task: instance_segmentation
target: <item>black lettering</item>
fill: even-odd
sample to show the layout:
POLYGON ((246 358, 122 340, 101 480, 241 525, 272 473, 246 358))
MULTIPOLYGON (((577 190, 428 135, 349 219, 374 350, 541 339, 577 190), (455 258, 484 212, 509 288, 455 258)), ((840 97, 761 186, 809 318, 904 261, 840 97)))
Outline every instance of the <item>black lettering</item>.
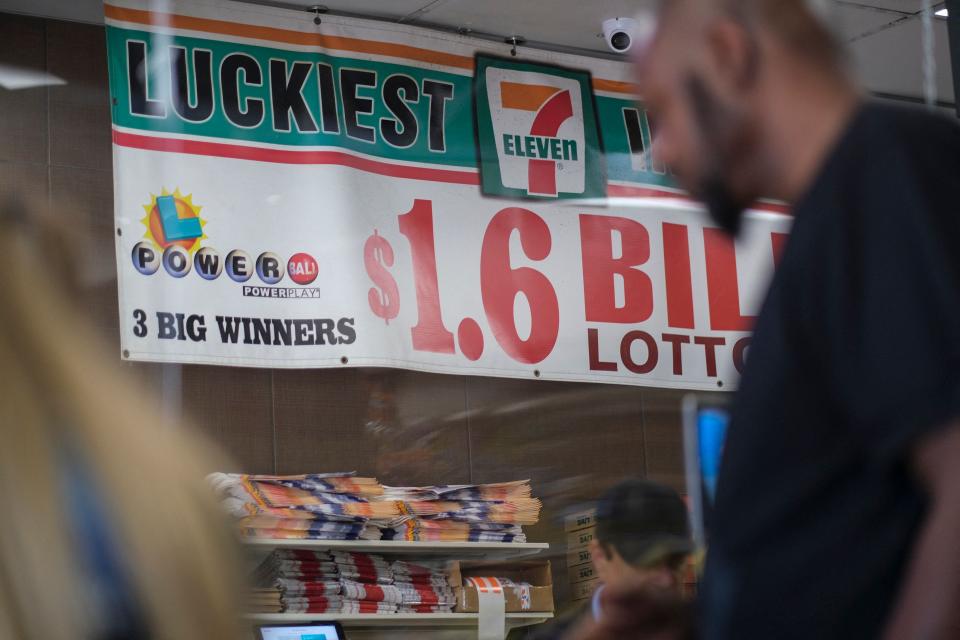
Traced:
POLYGON ((337 337, 334 330, 335 324, 333 320, 324 318, 326 319, 315 319, 314 322, 316 326, 317 340, 317 344, 326 345, 332 345, 337 344, 337 337))
POLYGON ((380 129, 382 137, 393 146, 404 148, 414 145, 418 134, 418 125, 416 117, 408 103, 415 103, 419 101, 419 89, 417 83, 410 77, 403 75, 393 75, 386 80, 383 86, 383 97, 385 105, 396 119, 383 118, 380 122, 380 129))
POLYGON ((239 332, 239 320, 234 317, 230 317, 216 316, 216 320, 221 338, 221 342, 235 344, 238 342, 239 332))
POLYGON ((665 175, 670 172, 669 167, 659 159, 659 154, 652 153, 653 149, 652 138, 653 140, 654 123, 650 118, 648 113, 645 109, 642 114, 642 120, 644 128, 646 131, 646 139, 647 145, 651 150, 651 159, 650 163, 652 169, 655 173, 665 175))
POLYGON ((454 85, 449 83, 430 80, 423 80, 423 93, 431 97, 429 105, 429 151, 440 152, 445 151, 445 109, 446 101, 452 99, 454 94, 454 85))
POLYGON ((274 338, 273 343, 276 347, 282 345, 287 346, 291 345, 291 320, 285 320, 273 319, 271 321, 274 332, 274 338))
POLYGON ((170 47, 171 82, 171 97, 174 110, 181 118, 190 122, 204 122, 212 115, 214 107, 213 99, 212 54, 209 50, 193 49, 192 62, 194 84, 193 88, 194 101, 190 100, 189 72, 187 66, 186 48, 181 47, 170 47))
POLYGON ((260 345, 262 344, 269 345, 271 341, 270 336, 270 326, 267 320, 259 318, 252 318, 252 325, 254 333, 254 344, 260 345))
POLYGON ((177 339, 182 341, 186 341, 185 328, 185 316, 181 313, 176 314, 177 324, 177 339))
POLYGON ((224 58, 220 67, 220 78, 224 113, 230 122, 241 127, 250 128, 258 126, 263 120, 265 109, 263 100, 256 98, 247 98, 240 102, 240 84, 262 86, 263 80, 261 69, 255 58, 241 53, 232 53, 224 58), (239 74, 242 70, 244 79, 240 81, 239 74))
POLYGON ((176 317, 174 314, 166 312, 157 312, 158 334, 158 338, 162 340, 169 340, 176 339, 177 335, 175 327, 176 317))
POLYGON ((146 318, 146 313, 140 309, 135 309, 133 313, 135 324, 133 331, 134 335, 139 338, 143 338, 147 335, 146 318))
POLYGON ((228 255, 230 262, 231 271, 239 278, 244 278, 248 276, 249 272, 248 270, 247 259, 244 255, 234 254, 232 257, 228 255))
POLYGON ((318 128, 304 98, 303 89, 312 68, 312 64, 305 62, 294 62, 288 76, 286 60, 271 59, 269 65, 273 116, 273 128, 282 131, 291 131, 290 116, 292 111, 298 131, 305 133, 317 132, 318 128))
POLYGON ((187 320, 186 330, 191 341, 198 342, 202 342, 206 340, 206 330, 204 317, 199 315, 191 315, 187 320))
POLYGON ((149 263, 155 260, 156 256, 155 252, 150 247, 142 246, 137 246, 137 265, 142 268, 149 263))
POLYGON ((270 278, 279 278, 280 276, 279 263, 277 259, 269 257, 265 257, 262 262, 262 269, 265 277, 270 278))
POLYGON ((343 335, 337 340, 337 344, 353 344, 356 340, 357 335, 354 326, 354 318, 341 318, 337 325, 338 332, 343 335))
POLYGON ((251 318, 240 318, 243 325, 244 344, 254 344, 251 334, 252 334, 251 327, 251 318))
POLYGON ((172 251, 165 254, 164 259, 165 265, 172 274, 177 274, 186 273, 189 267, 189 260, 183 252, 172 251))
POLYGON ((213 253, 206 253, 198 252, 195 259, 197 270, 203 274, 210 275, 217 273, 219 269, 219 265, 220 255, 213 253))
POLYGON ((375 141, 375 131, 373 127, 361 125, 357 122, 357 114, 373 114, 373 99, 357 96, 357 87, 374 87, 376 83, 376 76, 375 72, 349 69, 340 69, 341 96, 342 96, 346 132, 349 137, 372 143, 375 141))
POLYGON ((639 111, 635 108, 623 108, 623 115, 630 153, 638 158, 641 172, 646 170, 645 146, 644 143, 639 111))
POLYGON ((321 111, 321 124, 323 132, 336 134, 340 132, 333 72, 331 65, 324 63, 317 63, 321 111))
POLYGON ((135 41, 127 41, 127 69, 130 92, 130 110, 133 115, 162 118, 166 116, 165 106, 161 101, 149 99, 147 95, 147 86, 146 43, 135 41))
POLYGON ((298 346, 309 345, 315 344, 314 343, 313 335, 309 332, 312 324, 310 320, 298 320, 293 320, 293 325, 295 329, 295 340, 294 344, 298 346))
POLYGON ((635 108, 623 108, 624 122, 631 154, 639 157, 639 171, 652 171, 658 174, 666 174, 668 170, 664 163, 660 161, 656 155, 648 153, 648 149, 652 151, 652 125, 646 111, 642 112, 635 108))

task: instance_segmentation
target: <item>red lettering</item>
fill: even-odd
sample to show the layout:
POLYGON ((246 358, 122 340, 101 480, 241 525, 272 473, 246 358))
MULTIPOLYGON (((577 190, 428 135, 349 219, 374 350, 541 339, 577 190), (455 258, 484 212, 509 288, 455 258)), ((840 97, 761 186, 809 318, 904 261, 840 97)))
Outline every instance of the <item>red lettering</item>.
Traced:
POLYGON ((412 342, 414 350, 438 353, 455 353, 453 334, 443 324, 439 294, 433 222, 432 200, 415 199, 412 210, 398 217, 400 232, 410 241, 416 285, 416 296, 418 311, 418 324, 411 329, 412 342))
POLYGON ((725 338, 701 337, 695 337, 693 343, 704 346, 707 375, 709 377, 717 377, 716 355, 715 348, 726 344, 725 338))
POLYGON ((706 273, 708 300, 710 313, 711 329, 715 331, 749 331, 756 317, 741 315, 739 289, 737 278, 736 258, 734 244, 721 230, 705 228, 703 232, 706 264, 706 273))
POLYGON ((690 344, 690 337, 685 335, 675 334, 663 334, 662 339, 666 342, 671 343, 672 347, 673 363, 673 375, 682 375, 683 371, 682 364, 682 344, 690 344))
POLYGON ((732 351, 733 363, 738 373, 742 375, 745 367, 746 351, 748 349, 751 342, 751 337, 745 337, 738 340, 735 344, 732 351))
POLYGON ((652 336, 645 332, 635 330, 627 333, 623 338, 621 342, 620 354, 623 362, 627 369, 634 373, 640 374, 644 374, 648 373, 654 369, 658 362, 658 352, 657 345, 652 336), (638 340, 642 340, 646 344, 648 352, 646 362, 639 364, 633 360, 631 352, 631 346, 638 340))
POLYGON ((775 265, 779 265, 784 250, 786 246, 786 242, 788 238, 788 234, 775 232, 771 232, 771 240, 774 262, 775 265))
POLYGON ((625 218, 589 215, 580 215, 580 223, 586 320, 591 322, 636 323, 649 319, 653 310, 653 293, 652 282, 647 274, 634 268, 647 262, 650 256, 650 243, 648 231, 643 225, 625 218), (621 275, 624 285, 624 305, 617 308, 615 294, 615 275, 621 275), (617 259, 613 255, 612 234, 615 230, 620 233, 623 256, 617 259))
POLYGON ((527 259, 540 262, 548 257, 552 246, 552 239, 546 222, 532 211, 518 207, 508 207, 497 213, 489 224, 484 236, 481 252, 481 295, 485 311, 495 338, 506 353, 520 363, 537 363, 545 359, 553 350, 559 334, 559 307, 556 293, 549 279, 542 273, 530 267, 511 268, 510 238, 514 230, 518 232, 522 252, 527 259), (528 303, 531 316, 530 336, 524 341, 518 334, 514 314, 514 304, 518 294, 524 294, 528 303))
POLYGON ((692 278, 687 226, 682 225, 663 223, 663 243, 668 325, 674 328, 694 329, 694 321, 692 278))
POLYGON ((599 331, 595 328, 588 328, 588 335, 589 368, 593 371, 617 371, 618 367, 616 362, 605 362, 600 360, 599 351, 599 331))

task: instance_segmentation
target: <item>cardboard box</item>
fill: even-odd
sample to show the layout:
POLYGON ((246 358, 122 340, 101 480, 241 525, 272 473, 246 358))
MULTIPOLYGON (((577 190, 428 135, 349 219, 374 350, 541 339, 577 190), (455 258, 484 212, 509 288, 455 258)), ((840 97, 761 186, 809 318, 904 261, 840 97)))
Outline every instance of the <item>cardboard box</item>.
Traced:
POLYGON ((595 517, 596 513, 595 509, 590 509, 566 516, 564 521, 565 525, 565 531, 570 532, 577 531, 588 528, 595 527, 596 523, 595 517))
POLYGON ((572 567, 592 562, 592 555, 588 546, 580 546, 568 550, 567 555, 567 563, 568 567, 572 567))
POLYGON ((453 562, 450 567, 450 584, 454 588, 457 602, 454 612, 463 613, 476 613, 480 606, 476 587, 464 585, 464 579, 471 577, 487 577, 506 578, 517 583, 527 583, 531 585, 529 589, 529 604, 524 607, 519 590, 509 587, 504 587, 505 610, 512 613, 535 612, 554 612, 554 605, 551 567, 549 561, 523 561, 499 563, 467 562, 453 562))
POLYGON ((598 578, 595 568, 592 563, 569 568, 569 574, 570 582, 575 583, 592 580, 598 578))
POLYGON ((574 532, 568 534, 567 543, 568 548, 579 547, 586 545, 594 539, 596 532, 596 527, 592 527, 574 532))
POLYGON ((591 598, 599 583, 599 579, 587 580, 589 581, 579 582, 571 585, 571 596, 574 601, 591 598))

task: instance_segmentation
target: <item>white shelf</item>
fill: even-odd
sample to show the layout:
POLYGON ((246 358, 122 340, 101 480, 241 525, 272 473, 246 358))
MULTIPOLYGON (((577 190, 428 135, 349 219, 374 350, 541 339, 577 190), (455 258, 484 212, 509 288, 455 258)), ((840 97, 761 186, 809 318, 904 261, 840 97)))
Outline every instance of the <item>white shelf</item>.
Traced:
MULTIPOLYGON (((424 627, 441 628, 476 628, 478 624, 478 613, 389 614, 343 614, 279 613, 281 614, 247 614, 246 619, 256 624, 275 624, 338 621, 346 628, 383 628, 387 627, 398 628, 424 627)), ((542 623, 552 618, 554 614, 545 612, 506 613, 506 623, 508 628, 528 626, 542 623)))
POLYGON ((494 543, 472 542, 431 542, 368 540, 346 541, 261 539, 248 538, 243 540, 244 545, 252 549, 267 552, 273 549, 303 549, 321 551, 333 550, 362 552, 382 554, 404 554, 424 556, 452 556, 459 559, 482 560, 513 560, 535 555, 550 548, 548 543, 494 543))

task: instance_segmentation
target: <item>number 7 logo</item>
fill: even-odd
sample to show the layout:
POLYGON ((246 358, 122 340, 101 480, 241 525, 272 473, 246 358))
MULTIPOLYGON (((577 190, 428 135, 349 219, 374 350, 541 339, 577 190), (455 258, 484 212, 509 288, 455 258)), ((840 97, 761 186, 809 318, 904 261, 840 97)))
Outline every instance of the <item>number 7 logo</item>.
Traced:
MULTIPOLYGON (((501 83, 501 98, 503 108, 537 112, 529 132, 530 137, 556 137, 562 124, 573 116, 573 109, 570 91, 542 85, 529 85, 506 81, 501 83)), ((530 158, 528 162, 528 190, 530 194, 556 196, 557 192, 556 169, 557 163, 555 159, 530 158)), ((542 148, 546 149, 550 143, 546 143, 542 148)), ((541 141, 535 139, 534 144, 541 141)))

